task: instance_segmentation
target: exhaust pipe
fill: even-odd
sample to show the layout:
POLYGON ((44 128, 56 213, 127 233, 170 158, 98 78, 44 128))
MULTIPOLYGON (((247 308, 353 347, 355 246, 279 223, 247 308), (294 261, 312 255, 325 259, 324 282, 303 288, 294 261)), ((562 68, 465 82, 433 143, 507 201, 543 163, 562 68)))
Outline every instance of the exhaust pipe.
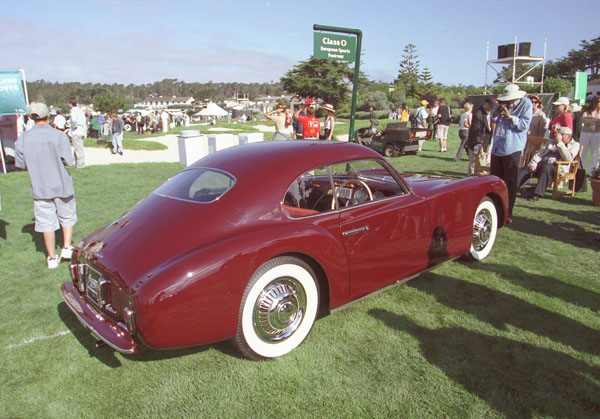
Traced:
POLYGON ((100 340, 99 340, 94 343, 94 348, 97 350, 103 347, 107 346, 107 345, 104 341, 100 340))

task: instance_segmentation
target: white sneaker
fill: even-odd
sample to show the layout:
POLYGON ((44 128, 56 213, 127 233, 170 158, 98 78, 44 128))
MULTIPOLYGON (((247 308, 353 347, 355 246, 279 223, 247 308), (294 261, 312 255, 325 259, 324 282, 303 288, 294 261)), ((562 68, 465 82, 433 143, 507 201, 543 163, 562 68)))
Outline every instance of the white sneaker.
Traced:
POLYGON ((56 257, 47 257, 47 262, 49 270, 50 269, 54 269, 58 267, 61 260, 61 257, 58 255, 54 256, 56 257))
POLYGON ((71 259, 73 250, 73 246, 68 246, 70 247, 63 247, 61 250, 61 254, 60 256, 62 259, 69 260, 71 259))

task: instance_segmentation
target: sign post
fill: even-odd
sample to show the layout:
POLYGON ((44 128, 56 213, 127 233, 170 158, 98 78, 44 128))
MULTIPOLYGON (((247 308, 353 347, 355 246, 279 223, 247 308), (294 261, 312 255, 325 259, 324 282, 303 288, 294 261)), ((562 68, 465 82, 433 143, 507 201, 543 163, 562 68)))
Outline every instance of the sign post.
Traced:
POLYGON ((312 28, 316 31, 321 31, 346 34, 354 35, 356 36, 338 35, 327 33, 314 33, 314 57, 336 61, 344 61, 355 62, 354 71, 354 78, 351 109, 349 133, 349 141, 351 141, 353 136, 358 86, 360 62, 360 55, 362 39, 362 32, 358 29, 343 28, 314 24, 312 28))

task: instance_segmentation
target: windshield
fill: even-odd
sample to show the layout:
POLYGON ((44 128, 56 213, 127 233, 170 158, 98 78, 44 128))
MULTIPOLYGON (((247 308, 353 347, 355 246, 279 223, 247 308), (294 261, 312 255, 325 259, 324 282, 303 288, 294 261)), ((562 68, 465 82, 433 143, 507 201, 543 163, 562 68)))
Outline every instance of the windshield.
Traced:
POLYGON ((235 178, 230 174, 220 170, 208 168, 195 168, 185 170, 180 172, 156 189, 153 193, 158 195, 181 200, 198 203, 210 203, 215 201, 222 197, 226 192, 232 188, 235 183, 235 178))

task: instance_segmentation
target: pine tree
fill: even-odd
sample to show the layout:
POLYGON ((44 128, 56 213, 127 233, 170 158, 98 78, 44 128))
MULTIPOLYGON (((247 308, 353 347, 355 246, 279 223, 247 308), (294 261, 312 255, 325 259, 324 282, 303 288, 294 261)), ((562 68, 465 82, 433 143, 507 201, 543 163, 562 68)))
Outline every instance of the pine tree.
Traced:
POLYGON ((421 74, 420 78, 422 82, 422 86, 421 84, 422 90, 421 95, 426 95, 431 94, 433 90, 434 84, 432 81, 433 78, 427 66, 425 66, 421 74))
POLYGON ((418 84, 420 80, 420 73, 419 69, 420 63, 416 50, 416 46, 410 42, 404 49, 404 53, 402 61, 401 60, 398 76, 394 83, 402 85, 405 89, 407 96, 412 97, 416 97, 418 94, 418 84))

